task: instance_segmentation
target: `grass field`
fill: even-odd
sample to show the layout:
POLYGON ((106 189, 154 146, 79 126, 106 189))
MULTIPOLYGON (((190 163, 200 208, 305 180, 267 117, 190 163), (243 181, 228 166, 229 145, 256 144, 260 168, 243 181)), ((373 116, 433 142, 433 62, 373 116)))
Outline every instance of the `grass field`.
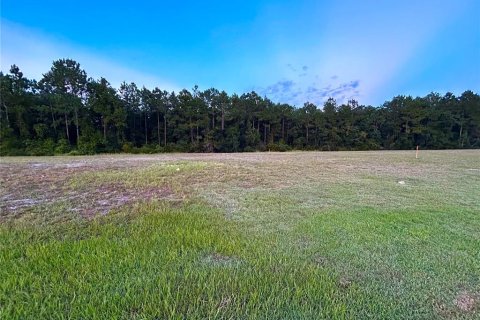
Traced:
POLYGON ((418 160, 412 151, 372 152, 303 152, 281 153, 126 155, 109 155, 82 157, 1 158, 0 165, 0 319, 404 319, 478 319, 480 315, 480 151, 423 151, 418 160))

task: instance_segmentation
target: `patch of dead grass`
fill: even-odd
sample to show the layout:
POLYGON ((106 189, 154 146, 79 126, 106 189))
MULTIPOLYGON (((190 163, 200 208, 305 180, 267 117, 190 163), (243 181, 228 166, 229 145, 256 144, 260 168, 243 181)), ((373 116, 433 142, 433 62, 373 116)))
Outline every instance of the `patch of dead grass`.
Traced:
POLYGON ((201 260, 202 264, 210 266, 219 267, 233 267, 238 265, 242 262, 239 258, 232 256, 225 255, 217 252, 212 252, 212 253, 205 255, 201 260))
POLYGON ((473 312, 476 307, 478 303, 478 299, 477 295, 475 295, 467 291, 462 291, 457 295, 453 301, 454 305, 463 312, 473 312))

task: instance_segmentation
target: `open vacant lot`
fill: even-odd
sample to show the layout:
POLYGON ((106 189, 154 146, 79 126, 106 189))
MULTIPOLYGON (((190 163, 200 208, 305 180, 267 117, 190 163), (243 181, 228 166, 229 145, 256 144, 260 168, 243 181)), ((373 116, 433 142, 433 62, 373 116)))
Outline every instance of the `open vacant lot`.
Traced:
POLYGON ((0 319, 112 318, 141 319, 187 318, 282 319, 286 318, 459 319, 472 319, 480 317, 480 151, 459 151, 423 151, 417 160, 413 151, 371 152, 315 152, 215 154, 109 155, 85 157, 56 157, 2 158, 0 164, 0 319))

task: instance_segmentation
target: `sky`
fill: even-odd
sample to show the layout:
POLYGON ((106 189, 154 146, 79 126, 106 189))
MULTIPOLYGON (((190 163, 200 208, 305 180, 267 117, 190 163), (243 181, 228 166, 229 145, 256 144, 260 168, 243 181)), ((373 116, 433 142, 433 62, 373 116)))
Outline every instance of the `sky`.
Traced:
POLYGON ((103 76, 116 88, 124 81, 151 88, 157 87, 169 91, 198 86, 202 90, 213 87, 237 94, 254 91, 277 102, 300 106, 308 101, 320 106, 331 96, 341 103, 354 98, 362 104, 378 106, 397 95, 424 96, 431 92, 461 94, 464 90, 480 91, 480 0, 347 0, 207 1, 36 1, 2 0, 1 5, 0 38, 0 70, 6 74, 12 64, 18 65, 26 77, 40 80, 56 59, 67 58, 76 60, 90 77, 97 79, 103 76))

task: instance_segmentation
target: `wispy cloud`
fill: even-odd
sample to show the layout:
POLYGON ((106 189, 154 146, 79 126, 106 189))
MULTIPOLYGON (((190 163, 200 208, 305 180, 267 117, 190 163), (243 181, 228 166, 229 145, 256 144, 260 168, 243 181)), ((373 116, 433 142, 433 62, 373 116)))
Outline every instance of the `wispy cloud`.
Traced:
POLYGON ((301 106, 306 102, 311 102, 321 107, 328 98, 334 98, 340 103, 346 102, 347 100, 354 99, 358 99, 359 95, 360 81, 356 80, 345 82, 333 81, 339 78, 331 79, 330 77, 329 81, 323 82, 315 82, 307 84, 296 82, 292 80, 281 80, 271 85, 264 87, 254 87, 253 90, 257 91, 260 95, 265 96, 275 102, 282 103, 288 103, 297 106, 301 106))
POLYGON ((94 78, 105 77, 114 87, 118 87, 123 81, 130 82, 134 82, 139 86, 144 86, 151 88, 156 86, 169 91, 173 90, 177 91, 179 87, 170 81, 145 72, 134 69, 117 62, 113 59, 91 51, 64 40, 56 38, 11 22, 1 19, 1 41, 0 64, 1 71, 8 72, 12 64, 17 64, 27 78, 41 79, 43 74, 49 71, 54 60, 62 58, 70 58, 75 60, 80 63, 82 68, 86 71, 88 76, 94 78))
POLYGON ((263 91, 264 94, 272 95, 276 95, 281 94, 288 92, 291 92, 293 87, 295 87, 295 83, 291 80, 281 80, 283 81, 278 81, 278 82, 265 88, 263 91))

